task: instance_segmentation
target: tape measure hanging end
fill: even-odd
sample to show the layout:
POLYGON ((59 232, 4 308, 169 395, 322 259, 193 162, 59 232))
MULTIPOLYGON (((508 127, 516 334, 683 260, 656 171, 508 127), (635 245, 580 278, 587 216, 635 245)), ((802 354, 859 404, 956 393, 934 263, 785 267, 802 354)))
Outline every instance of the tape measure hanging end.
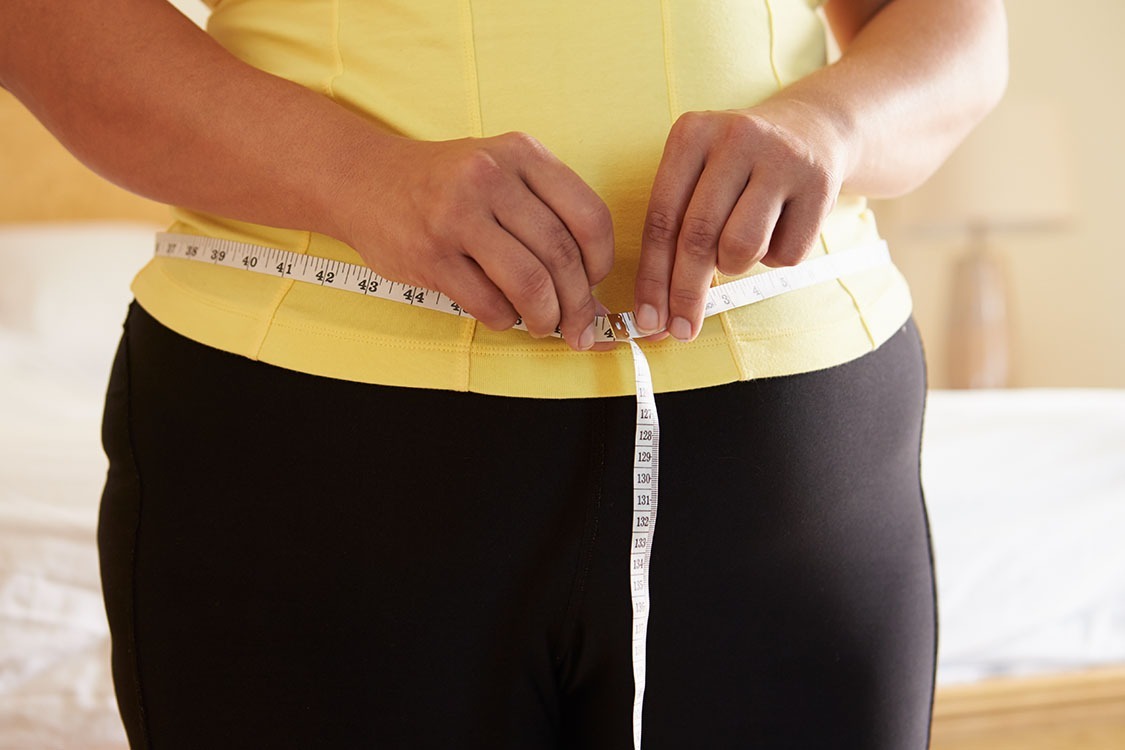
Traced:
POLYGON ((630 556, 630 582, 632 606, 632 662, 634 682, 633 730, 634 750, 641 750, 642 718, 647 666, 647 631, 650 608, 649 576, 652 547, 657 518, 659 465, 659 423, 649 365, 641 349, 634 341, 629 340, 633 356, 636 390, 636 412, 633 464, 633 503, 630 556))

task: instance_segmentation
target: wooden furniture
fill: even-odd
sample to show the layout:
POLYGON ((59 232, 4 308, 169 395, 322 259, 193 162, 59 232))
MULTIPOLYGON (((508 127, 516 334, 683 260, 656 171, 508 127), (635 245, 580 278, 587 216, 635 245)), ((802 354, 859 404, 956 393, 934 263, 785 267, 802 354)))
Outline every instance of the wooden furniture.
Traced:
POLYGON ((1125 747, 1125 665, 1045 676, 997 679, 978 683, 940 688, 935 701, 931 750, 1120 750, 1125 747))
POLYGON ((0 182, 0 223, 18 223, 51 221, 116 220, 143 221, 164 224, 170 220, 167 207, 135 195, 104 180, 85 167, 72 155, 8 92, 0 89, 0 182))

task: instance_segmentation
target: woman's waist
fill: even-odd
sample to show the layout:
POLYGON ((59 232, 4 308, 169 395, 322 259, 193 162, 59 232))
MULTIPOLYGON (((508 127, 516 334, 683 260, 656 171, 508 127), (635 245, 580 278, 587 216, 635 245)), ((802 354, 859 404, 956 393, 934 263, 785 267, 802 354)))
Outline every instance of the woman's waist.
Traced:
MULTIPOLYGON (((360 266, 369 266, 376 272, 380 271, 377 260, 368 264, 354 248, 329 236, 306 231, 278 228, 238 221, 211 214, 173 208, 174 220, 169 232, 221 239, 269 248, 360 266)), ((596 297, 613 312, 630 311, 633 301, 633 287, 641 254, 641 240, 648 195, 648 182, 643 183, 632 188, 617 191, 618 200, 607 201, 613 217, 615 242, 614 265, 610 273, 596 288, 596 297)), ((874 216, 862 198, 842 196, 822 224, 820 238, 810 250, 809 258, 831 253, 843 252, 879 241, 880 237, 874 216)), ((715 284, 770 271, 760 264, 742 276, 715 275, 715 284)), ((224 269, 203 267, 191 271, 192 277, 225 276, 224 269)), ((205 287, 211 288, 215 279, 208 279, 205 287)))
MULTIPOLYGON (((134 279, 133 290, 141 304, 164 324, 201 343, 299 371, 364 382, 541 397, 564 397, 627 394, 632 386, 629 347, 620 346, 610 352, 575 352, 558 339, 534 339, 519 330, 492 331, 467 318, 377 297, 348 293, 324 284, 307 283, 170 257, 156 257, 134 279)), ((697 340, 687 344, 670 339, 654 344, 643 343, 660 390, 676 390, 826 367, 851 359, 878 345, 910 313, 909 293, 894 266, 884 265, 707 318, 697 340)))
MULTIPOLYGON (((306 372, 369 382, 553 397, 628 392, 630 367, 627 346, 606 354, 572 351, 559 339, 534 339, 519 330, 491 331, 465 316, 446 315, 421 307, 366 294, 348 294, 335 284, 300 281, 282 274, 250 273, 249 263, 230 267, 158 255, 139 273, 132 287, 139 301, 164 324, 202 343, 306 372)), ((706 319, 699 337, 688 345, 670 339, 646 346, 667 390, 701 387, 748 377, 783 374, 837 364, 876 345, 909 315, 910 302, 904 279, 892 265, 885 263, 706 319)), ((363 268, 355 250, 322 235, 239 223, 180 211, 182 221, 171 228, 178 232, 280 249, 296 260, 308 255, 312 266, 327 260, 363 268)), ((862 248, 880 244, 873 217, 860 200, 842 199, 828 220, 813 255, 858 255, 862 248)), ((612 275, 595 293, 614 312, 630 311, 635 252, 619 259, 612 275)), ((750 275, 769 271, 758 267, 750 275)))

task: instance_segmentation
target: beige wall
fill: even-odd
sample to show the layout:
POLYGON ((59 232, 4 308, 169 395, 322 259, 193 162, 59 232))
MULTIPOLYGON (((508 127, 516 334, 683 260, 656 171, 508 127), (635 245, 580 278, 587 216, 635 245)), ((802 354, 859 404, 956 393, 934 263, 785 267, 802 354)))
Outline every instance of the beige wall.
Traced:
POLYGON ((105 181, 90 171, 68 152, 6 91, 0 89, 0 223, 61 220, 126 219, 166 223, 169 219, 168 208, 127 192, 105 181))
MULTIPOLYGON (((103 180, 86 168, 51 136, 10 93, 0 88, 0 222, 33 222, 59 220, 123 219, 165 223, 170 219, 167 207, 134 195, 103 180)), ((205 22, 207 10, 200 0, 173 0, 174 4, 197 23, 205 22)))
MULTIPOLYGON (((1125 241, 1120 226, 1125 217, 1125 97, 1120 93, 1125 77, 1125 4, 1116 0, 1073 0, 1065 4, 1040 0, 1012 0, 1007 3, 1010 27, 1011 77, 1007 96, 1020 100, 1045 99, 1053 103, 1070 138, 1067 146, 1074 180, 1071 226, 1061 231, 996 235, 993 244, 1004 265, 1009 283, 1013 348, 1011 385, 1018 386, 1078 386, 1125 387, 1125 241)), ((947 322, 950 317, 952 259, 963 249, 954 238, 924 240, 901 225, 902 208, 879 206, 881 224, 891 243, 898 263, 911 282, 916 302, 916 317, 926 340, 933 385, 947 385, 947 322)), ((1028 152, 1027 159, 1034 162, 1037 154, 1028 152)))

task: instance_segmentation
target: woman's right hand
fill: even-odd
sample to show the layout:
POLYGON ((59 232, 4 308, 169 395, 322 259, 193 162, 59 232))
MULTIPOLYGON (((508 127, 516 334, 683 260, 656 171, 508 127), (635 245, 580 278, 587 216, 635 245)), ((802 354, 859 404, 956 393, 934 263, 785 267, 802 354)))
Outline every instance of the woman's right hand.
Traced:
POLYGON ((580 177, 532 137, 521 133, 509 133, 493 137, 434 142, 395 138, 378 140, 377 171, 348 175, 340 238, 353 247, 368 265, 385 278, 440 291, 492 330, 507 330, 521 317, 533 336, 545 337, 559 328, 566 342, 576 350, 589 350, 596 340, 592 321, 599 310, 591 288, 607 276, 613 264, 614 241, 611 217, 607 206, 580 177))
POLYGON ((490 328, 507 329, 521 316, 533 335, 546 336, 558 328, 572 348, 586 348, 597 308, 590 289, 608 274, 614 260, 610 212, 590 187, 539 143, 523 134, 435 142, 415 141, 387 134, 372 122, 314 90, 254 68, 231 54, 170 4, 151 0, 108 0, 104 2, 4 0, 0 3, 0 86, 12 91, 84 164, 131 191, 170 204, 268 226, 320 232, 349 243, 374 270, 390 279, 441 291, 490 328))

